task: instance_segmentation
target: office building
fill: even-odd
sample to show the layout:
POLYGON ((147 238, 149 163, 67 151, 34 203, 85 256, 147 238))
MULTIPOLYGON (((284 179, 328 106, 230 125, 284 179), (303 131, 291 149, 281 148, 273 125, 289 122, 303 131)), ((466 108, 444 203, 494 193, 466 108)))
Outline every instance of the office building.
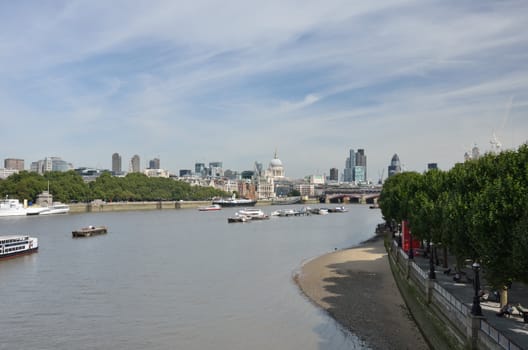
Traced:
POLYGON ((140 159, 139 155, 134 155, 131 159, 130 161, 129 172, 140 172, 140 159))
POLYGON ((122 158, 118 153, 114 153, 112 156, 112 171, 114 174, 121 173, 122 171, 122 158))
POLYGON ((394 154, 391 160, 391 162, 389 166, 388 167, 388 177, 390 177, 396 174, 401 172, 401 164, 399 158, 397 154, 394 154))
POLYGON ((349 153, 349 157, 346 158, 346 160, 344 172, 344 176, 343 181, 346 182, 352 182, 354 181, 354 177, 353 170, 355 166, 356 157, 354 149, 350 149, 349 153))
POLYGON ((21 159, 8 158, 4 160, 4 168, 7 169, 13 169, 21 171, 24 170, 24 161, 25 160, 21 159))
POLYGON ((359 183, 367 181, 367 157, 364 149, 360 149, 356 152, 351 148, 349 152, 349 156, 346 160, 346 163, 343 176, 343 182, 354 182, 359 183), (356 176, 356 171, 359 173, 356 176))
POLYGON ((42 160, 36 161, 37 162, 32 162, 30 167, 30 171, 36 172, 41 175, 47 172, 54 171, 65 172, 74 169, 73 165, 63 160, 59 157, 47 157, 42 160))
POLYGON ((148 168, 151 169, 161 169, 160 164, 160 160, 159 158, 155 158, 151 160, 150 159, 148 168))
POLYGON ((213 177, 223 177, 223 163, 221 162, 210 162, 209 165, 209 175, 213 177))
POLYGON ((427 166, 427 170, 438 169, 438 167, 437 163, 428 163, 427 166))
POLYGON ((339 178, 338 175, 338 169, 336 168, 331 168, 330 171, 329 181, 333 181, 337 182, 339 178))
POLYGON ((204 163, 195 163, 195 175, 199 176, 203 176, 202 177, 206 175, 206 167, 204 163))

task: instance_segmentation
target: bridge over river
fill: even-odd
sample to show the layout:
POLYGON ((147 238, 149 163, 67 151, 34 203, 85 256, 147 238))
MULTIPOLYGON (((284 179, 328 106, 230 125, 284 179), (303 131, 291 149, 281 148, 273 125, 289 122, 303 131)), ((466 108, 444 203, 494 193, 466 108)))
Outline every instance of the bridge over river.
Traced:
POLYGON ((320 198, 320 203, 350 203, 373 204, 377 204, 381 191, 382 187, 373 187, 365 188, 359 187, 361 188, 336 188, 326 189, 323 193, 320 198))

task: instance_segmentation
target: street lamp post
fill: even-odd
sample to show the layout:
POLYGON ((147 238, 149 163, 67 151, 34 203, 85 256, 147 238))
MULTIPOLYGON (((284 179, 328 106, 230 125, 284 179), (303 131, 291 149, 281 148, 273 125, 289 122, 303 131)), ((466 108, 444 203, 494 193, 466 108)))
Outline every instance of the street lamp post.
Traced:
POLYGON ((479 275, 480 265, 479 263, 475 261, 472 265, 475 274, 474 283, 474 292, 473 303, 472 307, 471 312, 474 316, 482 316, 482 310, 480 304, 480 299, 479 295, 480 285, 479 275))
POLYGON ((433 250, 433 243, 430 241, 428 242, 429 246, 429 252, 430 256, 429 263, 429 279, 434 279, 436 278, 435 267, 434 269, 433 250))

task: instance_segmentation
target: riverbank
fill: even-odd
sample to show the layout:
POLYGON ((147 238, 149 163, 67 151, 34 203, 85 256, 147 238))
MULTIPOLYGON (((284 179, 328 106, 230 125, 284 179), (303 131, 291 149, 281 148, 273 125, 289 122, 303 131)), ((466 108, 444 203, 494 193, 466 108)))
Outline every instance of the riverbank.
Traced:
MULTIPOLYGON (((156 201, 134 202, 111 202, 95 201, 90 203, 75 203, 69 204, 71 213, 100 212, 130 211, 137 210, 149 210, 172 209, 194 209, 203 206, 211 205, 211 201, 156 201)), ((272 205, 272 200, 259 200, 255 206, 267 206, 272 205)), ((316 200, 309 200, 307 201, 303 201, 303 204, 315 204, 319 202, 316 200)))
POLYGON ((313 302, 325 310, 344 327, 365 341, 367 346, 376 349, 430 349, 413 320, 401 296, 392 274, 381 234, 357 247, 329 253, 309 261, 303 265, 300 272, 295 278, 297 283, 305 295, 313 302))

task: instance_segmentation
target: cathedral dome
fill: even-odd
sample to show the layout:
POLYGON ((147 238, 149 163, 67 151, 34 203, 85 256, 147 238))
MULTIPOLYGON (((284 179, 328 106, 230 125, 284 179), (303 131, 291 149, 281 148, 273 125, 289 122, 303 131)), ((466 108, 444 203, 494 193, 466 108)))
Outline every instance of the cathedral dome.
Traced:
POLYGON ((271 167, 282 167, 282 163, 280 159, 276 158, 272 159, 270 163, 271 167))

